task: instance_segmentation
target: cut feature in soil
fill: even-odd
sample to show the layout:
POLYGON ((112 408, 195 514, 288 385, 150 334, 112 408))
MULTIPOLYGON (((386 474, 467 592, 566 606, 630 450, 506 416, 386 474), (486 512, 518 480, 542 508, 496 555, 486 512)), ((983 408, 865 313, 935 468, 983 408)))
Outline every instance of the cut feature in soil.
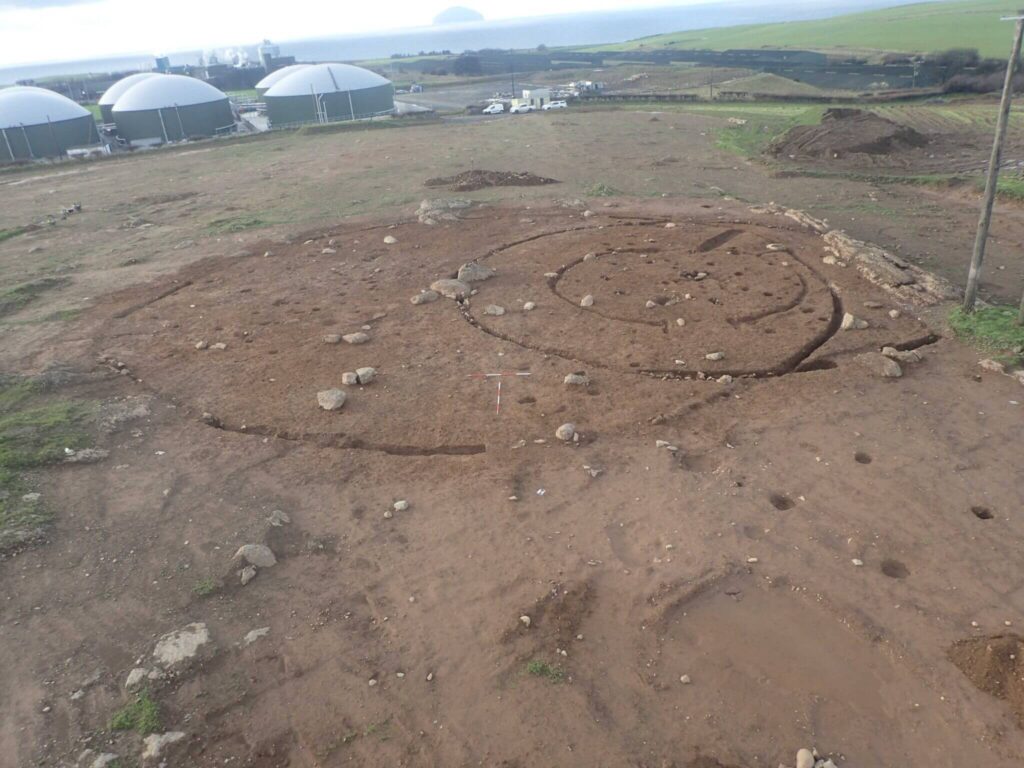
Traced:
POLYGON ((870 155, 890 155, 902 151, 925 146, 929 141, 926 136, 913 129, 864 110, 835 108, 826 111, 820 124, 816 126, 796 126, 770 145, 768 152, 776 156, 793 157, 810 157, 834 159, 853 154, 870 155))
POLYGON ((978 518, 982 520, 988 520, 993 519, 994 515, 989 508, 982 506, 972 506, 971 509, 972 513, 978 518))
POLYGON ((955 642, 948 651, 948 658, 979 689, 1009 703, 1018 719, 1019 725, 1024 726, 1024 639, 1014 633, 987 637, 971 638, 955 642))
POLYGON ((538 186, 561 183, 557 180, 540 176, 527 172, 504 172, 474 169, 449 177, 441 177, 429 179, 424 183, 426 187, 446 187, 453 191, 471 191, 493 187, 516 186, 538 186))

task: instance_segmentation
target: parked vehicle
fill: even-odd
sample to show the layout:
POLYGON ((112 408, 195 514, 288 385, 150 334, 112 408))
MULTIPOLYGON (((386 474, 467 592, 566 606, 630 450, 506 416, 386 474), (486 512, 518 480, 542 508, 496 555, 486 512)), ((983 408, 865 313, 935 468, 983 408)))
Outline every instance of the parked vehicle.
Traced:
POLYGON ((510 108, 510 113, 515 114, 529 113, 534 111, 534 107, 529 104, 518 104, 520 105, 515 105, 510 108))
POLYGON ((505 109, 503 104, 499 103, 493 103, 486 107, 482 110, 482 114, 500 114, 504 113, 505 109))
POLYGON ((567 102, 563 100, 557 101, 552 101, 544 105, 542 108, 545 111, 557 109, 567 109, 567 102))

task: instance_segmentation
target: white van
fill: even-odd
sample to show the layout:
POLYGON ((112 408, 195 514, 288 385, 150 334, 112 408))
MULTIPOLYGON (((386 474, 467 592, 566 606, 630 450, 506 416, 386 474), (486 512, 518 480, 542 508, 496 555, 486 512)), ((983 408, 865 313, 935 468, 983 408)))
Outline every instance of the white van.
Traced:
POLYGON ((486 107, 482 110, 482 114, 486 114, 490 115, 495 114, 500 114, 504 113, 504 105, 501 103, 493 103, 486 107))

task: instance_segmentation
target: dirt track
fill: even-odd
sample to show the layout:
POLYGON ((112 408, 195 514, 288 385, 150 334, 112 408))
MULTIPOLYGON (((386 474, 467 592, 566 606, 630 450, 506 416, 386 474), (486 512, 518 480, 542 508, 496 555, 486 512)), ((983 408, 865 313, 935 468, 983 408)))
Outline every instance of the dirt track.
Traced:
MULTIPOLYGON (((187 734, 166 753, 171 766, 643 766, 773 768, 811 745, 850 768, 894 765, 927 768, 1024 761, 1024 736, 1011 704, 979 689, 948 658, 954 642, 1019 630, 1024 616, 1019 450, 1021 386, 1008 377, 979 373, 977 352, 933 333, 935 319, 861 279, 854 266, 826 265, 821 238, 782 216, 759 215, 706 189, 713 179, 759 203, 780 193, 819 199, 814 213, 856 219, 853 234, 938 249, 959 238, 960 202, 850 182, 773 179, 709 150, 691 117, 599 116, 570 130, 594 141, 600 128, 641 132, 631 155, 596 156, 585 180, 556 152, 534 169, 564 180, 561 186, 483 192, 461 221, 414 222, 423 179, 475 166, 471 159, 396 171, 388 154, 433 134, 391 132, 152 155, 4 188, 6 216, 23 217, 58 198, 84 199, 82 216, 0 246, 3 275, 69 274, 68 282, 5 323, 4 370, 36 374, 60 364, 63 397, 122 401, 150 413, 101 439, 112 455, 97 465, 63 465, 42 477, 44 498, 58 511, 48 542, 1 561, 0 754, 13 765, 73 766, 83 747, 138 758, 139 736, 108 731, 111 715, 129 699, 123 683, 165 633, 205 621, 212 641, 182 674, 151 684, 166 728, 187 734), (474 257, 498 270, 469 301, 411 305, 409 298, 474 257), (704 190, 703 197, 570 199, 601 174, 623 186, 704 190), (874 377, 855 357, 889 343, 923 352, 899 380, 874 377), (318 409, 315 394, 365 364, 379 373, 335 414, 318 409), (266 543, 279 561, 243 587, 232 554, 244 543, 266 543), (211 189, 203 172, 223 186, 258 173, 288 186, 288 195, 261 184, 239 199, 211 189), (502 413, 495 416, 495 386, 471 375, 495 370, 531 373, 503 384, 502 413), (897 219, 864 206, 866 190, 912 216, 897 219), (845 311, 869 320, 867 330, 836 330, 845 311), (363 346, 322 341, 366 327, 363 346), (666 132, 682 160, 658 167, 666 132), (573 421, 582 439, 562 445, 555 427, 573 421), (83 313, 67 320, 44 319, 73 300, 83 313), (590 386, 567 387, 564 375, 585 370, 590 386), (359 139, 381 155, 370 174, 359 139), (231 231, 256 214, 274 224, 231 231), (143 188, 154 173, 166 181, 158 195, 143 188), (350 153, 324 167, 325 146, 350 153), (246 633, 267 626, 269 633, 246 645, 246 633), (278 509, 291 519, 278 527, 267 522, 278 509)), ((1018 290, 996 268, 1020 224, 1009 211, 988 275, 996 290, 1018 290)), ((526 118, 513 129, 564 149, 560 124, 526 118)), ((503 151, 505 125, 470 127, 491 156, 503 151)), ((996 670, 969 659, 988 689, 996 670)))

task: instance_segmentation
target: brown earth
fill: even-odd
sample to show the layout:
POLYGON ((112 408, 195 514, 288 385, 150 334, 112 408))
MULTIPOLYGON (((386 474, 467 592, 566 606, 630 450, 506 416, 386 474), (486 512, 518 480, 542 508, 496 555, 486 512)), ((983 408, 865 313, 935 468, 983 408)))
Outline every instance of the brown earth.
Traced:
POLYGON ((1024 640, 1017 634, 1006 634, 959 640, 949 649, 949 658, 979 689, 1008 702, 1020 721, 1024 724, 1024 640))
POLYGON ((768 149, 769 153, 791 159, 803 157, 835 159, 849 157, 853 155, 884 155, 888 157, 906 150, 921 148, 928 144, 928 138, 914 129, 892 121, 868 111, 850 108, 833 108, 825 111, 820 124, 815 126, 796 126, 773 142, 768 149))
MULTIPOLYGON (((216 146, 23 177, 4 189, 3 215, 21 222, 60 199, 85 201, 82 215, 0 246, 4 278, 58 274, 72 279, 5 320, 0 365, 28 376, 62 370, 60 397, 147 405, 148 413, 100 438, 111 457, 93 465, 64 465, 29 479, 58 514, 45 543, 0 560, 0 754, 12 765, 74 766, 84 746, 138 759, 140 736, 109 731, 110 715, 129 700, 123 682, 162 634, 199 620, 208 624, 213 646, 188 670, 151 686, 165 729, 187 733, 167 754, 170 766, 740 766, 791 765, 797 748, 814 746, 843 766, 947 767, 1024 761, 1024 734, 1009 706, 975 687, 946 656, 954 640, 1024 622, 1024 567, 1021 563, 1020 385, 1008 377, 978 372, 978 353, 949 338, 928 312, 862 280, 854 266, 825 265, 822 241, 784 216, 759 215, 707 188, 714 181, 751 199, 812 200, 811 212, 851 222, 860 238, 900 242, 916 256, 960 239, 963 203, 843 180, 772 180, 755 167, 715 153, 694 117, 598 114, 578 122, 448 127, 467 148, 435 163, 452 174, 476 151, 501 156, 507 131, 521 131, 571 195, 598 179, 658 191, 659 199, 617 198, 559 205, 541 188, 515 190, 515 204, 483 192, 463 220, 425 226, 411 221, 427 168, 415 150, 445 139, 435 128, 306 138, 279 135, 251 146, 216 146), (409 297, 474 258, 498 270, 469 301, 410 305, 409 297), (855 358, 889 343, 918 347, 925 357, 894 380, 877 378, 855 358), (318 410, 315 394, 363 364, 380 372, 335 414, 318 410), (241 544, 264 542, 279 559, 243 588, 231 556, 241 544), (495 414, 495 387, 473 373, 530 371, 503 384, 502 413, 495 414), (324 344, 322 336, 369 327, 366 345, 324 344), (866 331, 833 331, 834 317, 848 310, 870 321, 866 331), (571 420, 582 440, 561 445, 553 431, 571 420), (585 369, 592 384, 570 389, 562 377, 585 369), (669 147, 680 162, 663 171, 651 166, 669 147), (880 214, 864 202, 871 193, 901 215, 880 214), (607 140, 612 132, 637 133, 635 145, 607 140), (82 313, 60 321, 46 318, 69 305, 82 313), (700 362, 713 340, 725 359, 700 362), (267 522, 276 509, 291 517, 279 528, 267 522), (270 633, 248 645, 245 634, 266 626, 270 633), (733 371, 732 384, 705 379, 733 371), (411 508, 384 516, 402 498, 411 508)), ((1003 210, 992 266, 1024 230, 1017 216, 1003 210)), ((1016 278, 991 270, 992 288, 1016 292, 1016 278)))
POLYGON ((453 191, 463 192, 472 191, 493 187, 518 186, 539 186, 559 183, 557 180, 543 177, 527 172, 504 172, 474 169, 460 173, 450 177, 428 179, 424 184, 428 187, 445 187, 453 191))

